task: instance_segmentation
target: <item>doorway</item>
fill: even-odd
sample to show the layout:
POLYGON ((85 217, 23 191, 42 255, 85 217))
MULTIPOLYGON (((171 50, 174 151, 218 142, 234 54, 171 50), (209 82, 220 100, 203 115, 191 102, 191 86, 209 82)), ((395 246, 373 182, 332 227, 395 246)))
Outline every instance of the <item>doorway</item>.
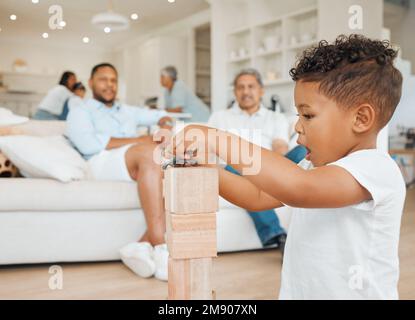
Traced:
POLYGON ((195 52, 196 79, 195 83, 196 95, 207 105, 211 108, 211 28, 209 23, 200 27, 196 28, 195 33, 195 46, 196 54, 195 52))

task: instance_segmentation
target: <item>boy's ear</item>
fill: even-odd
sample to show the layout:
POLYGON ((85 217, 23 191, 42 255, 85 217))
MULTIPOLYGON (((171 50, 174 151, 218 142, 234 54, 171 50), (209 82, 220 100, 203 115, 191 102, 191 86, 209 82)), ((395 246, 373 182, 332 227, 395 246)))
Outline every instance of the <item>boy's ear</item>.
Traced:
POLYGON ((374 109, 371 105, 367 104, 362 104, 357 107, 354 112, 353 127, 353 131, 357 133, 364 133, 370 130, 374 127, 376 120, 376 113, 374 109))

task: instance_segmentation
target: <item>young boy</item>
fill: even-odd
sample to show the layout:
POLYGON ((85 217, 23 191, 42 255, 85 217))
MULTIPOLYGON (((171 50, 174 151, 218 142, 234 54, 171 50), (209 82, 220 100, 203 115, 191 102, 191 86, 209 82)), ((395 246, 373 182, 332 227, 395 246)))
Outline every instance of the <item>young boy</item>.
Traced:
MULTIPOLYGON (((280 299, 398 299, 397 287, 399 275, 398 247, 401 217, 406 193, 404 181, 398 168, 389 155, 376 149, 377 134, 390 120, 401 97, 402 75, 393 65, 397 52, 386 42, 374 41, 358 35, 339 36, 332 45, 323 40, 317 47, 306 50, 294 69, 289 72, 295 82, 295 102, 300 116, 295 128, 299 135, 298 143, 305 146, 308 151, 306 158, 298 166, 278 155, 264 149, 260 152, 261 167, 258 174, 240 177, 220 170, 220 195, 241 207, 254 211, 269 209, 285 205, 294 207, 285 250, 280 295, 280 299)), ((240 145, 233 142, 221 148, 215 147, 233 139, 240 139, 229 133, 216 130, 216 141, 207 141, 204 146, 242 173, 249 165, 241 163, 232 163, 232 159, 241 159, 240 145)), ((189 158, 191 142, 182 139, 177 135, 167 150, 179 157, 189 158)), ((207 136, 208 131, 216 129, 199 126, 187 126, 183 136, 192 129, 201 130, 207 136)))

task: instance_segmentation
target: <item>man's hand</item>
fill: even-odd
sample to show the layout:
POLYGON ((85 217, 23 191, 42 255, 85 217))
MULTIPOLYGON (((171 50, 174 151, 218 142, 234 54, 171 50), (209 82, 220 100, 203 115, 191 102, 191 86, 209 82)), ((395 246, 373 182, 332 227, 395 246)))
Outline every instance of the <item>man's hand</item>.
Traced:
POLYGON ((145 135, 135 138, 136 139, 136 143, 139 144, 147 144, 154 143, 153 138, 153 136, 149 135, 145 135))
POLYGON ((176 108, 172 108, 166 109, 167 112, 174 113, 181 113, 183 112, 183 108, 181 107, 174 107, 176 108))
POLYGON ((158 125, 161 127, 159 128, 171 130, 173 127, 173 119, 171 117, 165 116, 167 117, 163 117, 159 120, 158 125))
POLYGON ((152 136, 147 135, 143 136, 130 138, 111 138, 109 142, 106 147, 106 150, 109 150, 122 147, 126 145, 135 144, 149 144, 154 143, 153 138, 152 136))

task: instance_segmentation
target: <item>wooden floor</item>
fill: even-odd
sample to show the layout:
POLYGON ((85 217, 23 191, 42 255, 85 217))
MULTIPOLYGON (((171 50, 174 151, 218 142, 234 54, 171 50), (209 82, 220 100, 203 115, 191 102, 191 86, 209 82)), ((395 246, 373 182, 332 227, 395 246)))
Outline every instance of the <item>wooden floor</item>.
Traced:
MULTIPOLYGON (((50 290, 48 284, 51 274, 48 273, 50 265, 0 267, 0 299, 167 299, 167 284, 154 279, 141 279, 130 272, 122 263, 117 262, 102 263, 63 264, 63 290, 50 290)), ((226 254, 221 254, 214 264, 214 279, 217 299, 277 299, 279 289, 281 265, 281 254, 275 250, 226 254)), ((399 290, 401 299, 415 299, 415 189, 411 189, 408 193, 401 231, 400 256, 401 269, 399 290)))

